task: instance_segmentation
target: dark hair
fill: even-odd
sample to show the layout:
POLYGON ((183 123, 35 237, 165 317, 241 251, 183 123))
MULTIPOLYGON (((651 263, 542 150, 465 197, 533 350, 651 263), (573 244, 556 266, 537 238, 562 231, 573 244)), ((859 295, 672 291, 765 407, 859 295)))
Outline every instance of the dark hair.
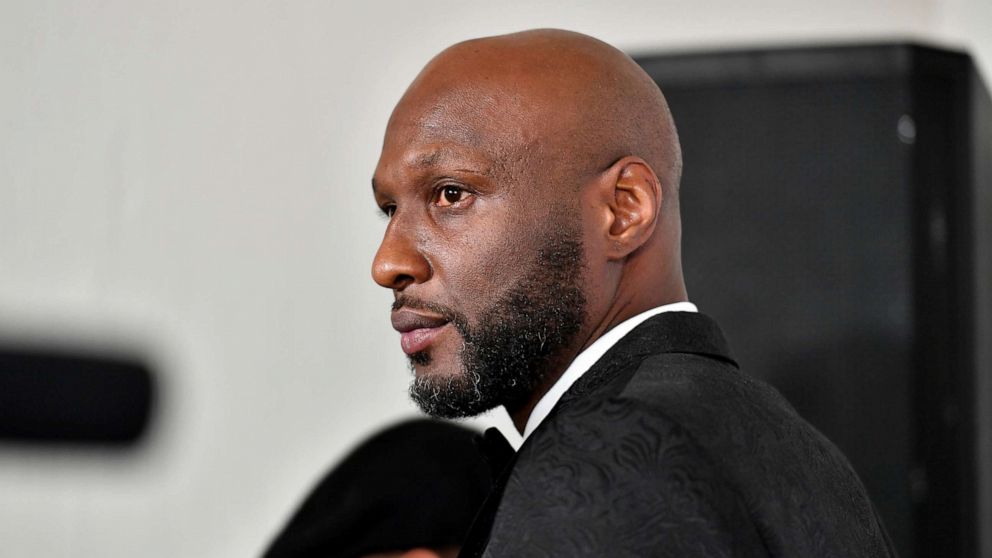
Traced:
POLYGON ((437 548, 461 545, 474 517, 490 490, 492 479, 489 467, 482 458, 476 441, 478 434, 466 428, 438 420, 416 419, 395 425, 380 432, 363 443, 326 475, 309 495, 265 553, 266 558, 317 556, 356 558, 367 554, 411 549, 420 547, 437 548))

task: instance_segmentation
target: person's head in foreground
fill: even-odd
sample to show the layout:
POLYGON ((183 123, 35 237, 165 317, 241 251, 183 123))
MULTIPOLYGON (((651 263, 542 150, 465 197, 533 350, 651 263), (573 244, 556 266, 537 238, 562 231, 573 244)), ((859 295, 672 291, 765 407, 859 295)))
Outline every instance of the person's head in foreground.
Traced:
POLYGON ((427 413, 447 417, 473 415, 504 404, 520 428, 535 403, 576 355, 613 326, 649 308, 686 299, 679 254, 680 227, 677 194, 682 161, 676 131, 663 96, 653 81, 627 55, 596 39, 566 31, 540 30, 462 42, 435 56, 407 90, 389 120, 382 152, 373 180, 374 199, 390 220, 373 265, 374 281, 396 293, 392 319, 416 373, 411 395, 427 413))
POLYGON ((477 511, 491 488, 491 473, 478 451, 475 432, 460 426, 440 421, 421 419, 404 422, 382 431, 365 441, 324 477, 272 543, 265 554, 267 558, 333 557, 338 558, 454 558, 477 511))

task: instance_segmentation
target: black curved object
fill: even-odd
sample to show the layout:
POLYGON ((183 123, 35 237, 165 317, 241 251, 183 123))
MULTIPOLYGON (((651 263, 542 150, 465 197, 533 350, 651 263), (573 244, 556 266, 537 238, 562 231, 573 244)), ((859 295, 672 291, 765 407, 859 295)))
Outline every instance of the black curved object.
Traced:
POLYGON ((152 371, 142 363, 120 357, 82 355, 65 352, 51 352, 34 348, 0 347, 0 439, 42 443, 65 443, 121 446, 134 444, 142 438, 150 421, 156 391, 152 371))

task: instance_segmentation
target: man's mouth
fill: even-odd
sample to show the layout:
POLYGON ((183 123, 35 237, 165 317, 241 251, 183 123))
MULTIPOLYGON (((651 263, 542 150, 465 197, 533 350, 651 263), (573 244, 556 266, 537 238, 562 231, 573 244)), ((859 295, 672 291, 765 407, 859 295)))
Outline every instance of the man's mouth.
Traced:
POLYGON ((434 340, 450 322, 447 318, 439 316, 423 314, 409 310, 397 310, 391 314, 391 322, 394 329, 401 333, 401 347, 408 356, 426 350, 434 340))

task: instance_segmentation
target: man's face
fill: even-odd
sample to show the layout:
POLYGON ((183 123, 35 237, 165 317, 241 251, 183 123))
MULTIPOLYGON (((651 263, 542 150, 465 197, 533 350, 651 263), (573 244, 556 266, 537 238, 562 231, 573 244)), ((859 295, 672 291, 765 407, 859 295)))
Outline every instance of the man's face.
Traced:
POLYGON ((474 106, 465 111, 455 101, 427 110, 400 105, 391 120, 373 182, 376 202, 390 220, 372 267, 375 282, 394 291, 392 323, 401 333, 401 346, 409 357, 416 376, 410 393, 428 414, 451 417, 476 414, 501 404, 521 405, 544 379, 545 374, 583 326, 585 298, 582 287, 583 248, 578 203, 571 187, 557 183, 561 176, 543 176, 521 156, 520 131, 500 127, 500 120, 474 106))

